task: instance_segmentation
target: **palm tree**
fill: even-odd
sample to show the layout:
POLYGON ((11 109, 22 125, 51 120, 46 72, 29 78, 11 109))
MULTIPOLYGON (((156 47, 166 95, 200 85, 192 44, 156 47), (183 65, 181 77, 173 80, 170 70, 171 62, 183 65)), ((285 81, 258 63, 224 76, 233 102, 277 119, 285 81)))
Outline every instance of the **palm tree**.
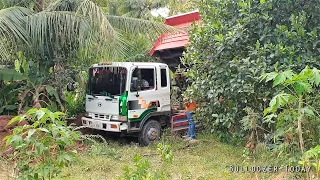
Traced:
MULTIPOLYGON (((66 78, 64 77, 66 68, 73 69, 78 67, 67 67, 79 62, 89 64, 100 61, 115 61, 120 57, 128 57, 127 47, 132 43, 124 41, 123 35, 127 33, 136 33, 145 34, 151 37, 156 37, 161 33, 168 31, 175 30, 171 27, 151 21, 138 19, 127 17, 111 15, 104 13, 102 9, 92 1, 88 0, 58 0, 54 1, 38 0, 9 0, 10 3, 0 4, 0 64, 19 64, 24 67, 22 72, 28 71, 27 81, 22 78, 18 84, 22 86, 19 98, 30 92, 37 95, 33 99, 33 104, 39 105, 40 95, 45 97, 50 95, 50 98, 58 99, 63 96, 62 90, 65 84, 66 78), (55 90, 42 90, 52 84, 55 90)), ((16 74, 9 70, 9 74, 2 70, 0 73, 0 80, 14 79, 23 73, 16 74), (6 76, 8 79, 1 79, 6 76)), ((20 111, 20 105, 17 110, 20 111)))
POLYGON ((59 0, 53 1, 36 0, 38 1, 28 0, 36 4, 35 8, 31 9, 19 6, 9 7, 0 10, 0 62, 8 61, 12 61, 12 57, 17 51, 22 50, 29 57, 38 59, 47 63, 52 67, 52 63, 46 61, 57 58, 64 59, 75 57, 85 60, 94 55, 98 60, 107 57, 114 59, 120 56, 126 55, 126 48, 129 43, 123 41, 122 34, 125 32, 133 33, 134 32, 156 36, 168 30, 173 30, 173 28, 155 22, 127 17, 109 15, 104 13, 100 7, 90 0, 59 0))

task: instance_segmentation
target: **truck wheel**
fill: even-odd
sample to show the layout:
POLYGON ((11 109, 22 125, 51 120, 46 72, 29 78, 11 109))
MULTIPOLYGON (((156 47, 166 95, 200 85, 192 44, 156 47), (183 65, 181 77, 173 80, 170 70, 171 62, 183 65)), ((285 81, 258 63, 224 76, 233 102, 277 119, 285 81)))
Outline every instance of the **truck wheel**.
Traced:
POLYGON ((146 122, 142 129, 142 130, 139 135, 139 141, 141 145, 146 146, 147 146, 152 143, 158 140, 159 140, 161 132, 161 126, 159 122, 154 120, 150 120, 146 122))

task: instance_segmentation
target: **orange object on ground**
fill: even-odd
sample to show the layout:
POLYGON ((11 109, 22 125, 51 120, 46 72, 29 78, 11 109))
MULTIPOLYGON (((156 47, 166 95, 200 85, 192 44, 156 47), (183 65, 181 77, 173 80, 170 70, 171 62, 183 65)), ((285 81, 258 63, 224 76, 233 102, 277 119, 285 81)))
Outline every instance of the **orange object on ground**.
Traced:
POLYGON ((186 103, 185 106, 187 111, 192 111, 196 109, 196 103, 194 102, 190 103, 186 103))

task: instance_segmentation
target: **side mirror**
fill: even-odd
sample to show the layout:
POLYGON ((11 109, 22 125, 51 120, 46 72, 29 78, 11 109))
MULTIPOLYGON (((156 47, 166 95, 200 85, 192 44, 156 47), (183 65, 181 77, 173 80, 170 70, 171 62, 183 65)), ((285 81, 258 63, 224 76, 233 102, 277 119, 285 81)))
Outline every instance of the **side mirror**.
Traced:
POLYGON ((139 92, 138 94, 139 90, 141 90, 140 84, 139 86, 138 84, 138 79, 133 79, 131 83, 131 91, 137 92, 136 93, 136 97, 139 97, 139 92))
POLYGON ((69 83, 67 86, 67 91, 71 92, 74 91, 74 84, 73 83, 69 83))
POLYGON ((138 78, 134 78, 133 80, 132 78, 131 85, 131 90, 134 91, 141 91, 141 85, 139 85, 138 80, 138 78))
POLYGON ((133 91, 137 91, 138 89, 138 82, 135 80, 133 80, 131 84, 131 90, 133 91))

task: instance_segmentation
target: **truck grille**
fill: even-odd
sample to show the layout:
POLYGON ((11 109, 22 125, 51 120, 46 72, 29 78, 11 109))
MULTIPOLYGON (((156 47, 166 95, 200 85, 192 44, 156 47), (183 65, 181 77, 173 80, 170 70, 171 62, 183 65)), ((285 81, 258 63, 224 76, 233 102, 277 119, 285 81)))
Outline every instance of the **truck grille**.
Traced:
POLYGON ((108 115, 98 114, 94 114, 94 118, 104 120, 110 120, 110 117, 112 116, 108 115))

